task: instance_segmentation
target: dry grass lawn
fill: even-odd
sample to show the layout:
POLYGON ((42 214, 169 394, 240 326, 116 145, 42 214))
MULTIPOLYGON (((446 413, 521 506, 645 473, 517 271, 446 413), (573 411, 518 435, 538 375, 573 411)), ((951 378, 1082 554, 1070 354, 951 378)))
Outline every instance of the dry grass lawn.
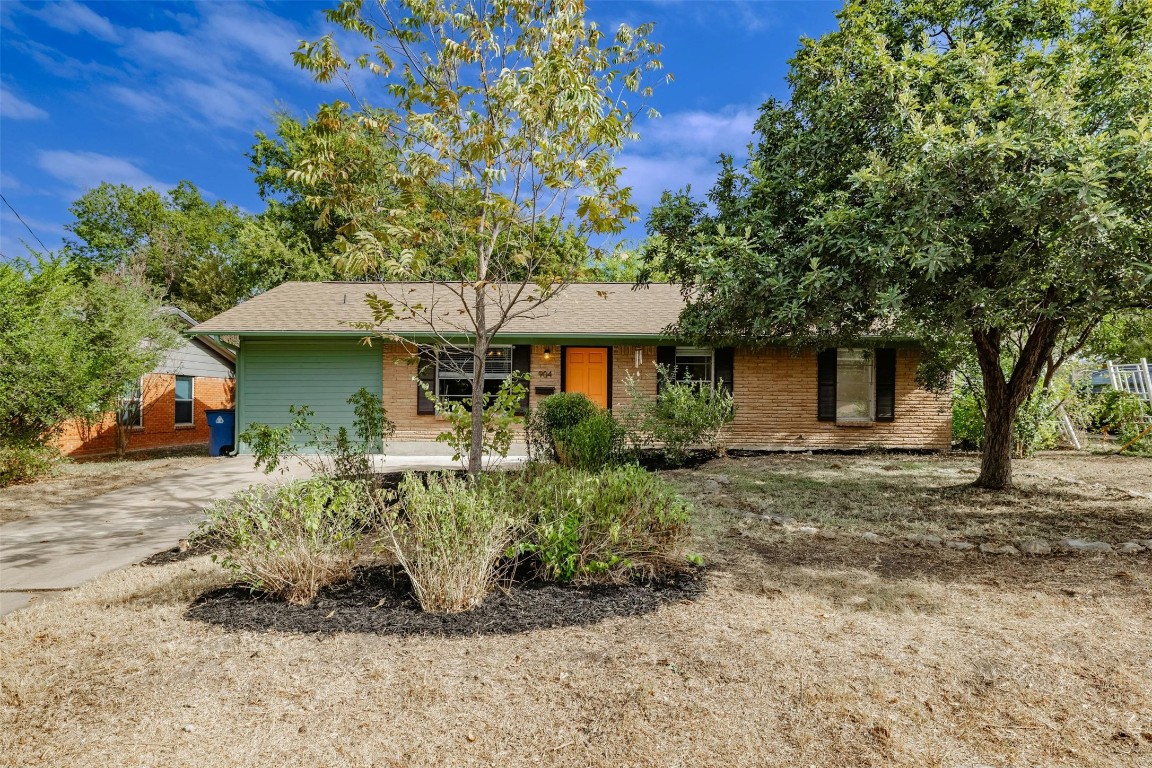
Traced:
POLYGON ((784 533, 766 523, 721 510, 768 501, 811 513, 795 517, 848 529, 887 524, 891 532, 967 526, 971 534, 1000 538, 1016 524, 1056 532, 1066 508, 1070 527, 1127 539, 1152 523, 1152 502, 1108 489, 1152 485, 1152 461, 1120 481, 1102 458, 1039 459, 1020 470, 1084 481, 1006 494, 977 494, 956 489, 974 460, 873 457, 776 457, 726 460, 673 478, 694 490, 707 474, 728 474, 726 490, 698 501, 698 546, 713 564, 709 588, 699 600, 665 606, 653 614, 582 627, 473 638, 390 637, 344 634, 321 637, 227 631, 183 618, 190 600, 228 578, 205 558, 116 572, 49 603, 12 614, 0 624, 0 764, 15 766, 430 766, 453 765, 724 766, 1149 766, 1152 755, 1152 555, 1008 558, 945 550, 873 545, 844 534, 832 540, 784 533), (987 531, 957 518, 965 509, 982 516, 987 531), (843 488, 826 477, 839 471, 843 488))
POLYGON ((0 488, 0 524, 22 519, 122 488, 194 468, 217 460, 208 456, 204 447, 166 453, 139 453, 122 459, 104 458, 61 462, 50 476, 29 483, 0 488))

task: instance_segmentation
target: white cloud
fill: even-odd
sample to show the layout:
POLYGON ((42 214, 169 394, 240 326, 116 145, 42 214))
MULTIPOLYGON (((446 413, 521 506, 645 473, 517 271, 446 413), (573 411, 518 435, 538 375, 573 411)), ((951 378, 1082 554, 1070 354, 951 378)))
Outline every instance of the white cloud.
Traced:
POLYGON ((732 155, 739 164, 747 155, 747 146, 752 140, 757 111, 753 108, 733 105, 714 112, 696 110, 670 113, 660 118, 641 123, 638 128, 641 138, 617 157, 617 165, 624 168, 621 183, 633 189, 633 201, 644 213, 656 205, 665 189, 674 192, 690 185, 694 197, 701 199, 713 184, 719 169, 718 160, 722 153, 732 155))
POLYGON ((37 153, 37 164, 42 170, 71 187, 70 192, 80 192, 98 186, 102 181, 114 184, 125 184, 136 188, 151 187, 163 192, 172 186, 156 179, 127 159, 92 152, 57 150, 48 150, 37 153))
POLYGON ((86 33, 106 42, 119 42, 121 38, 119 30, 106 18, 96 13, 83 4, 69 0, 65 2, 48 3, 35 15, 50 26, 59 30, 75 34, 86 33))
POLYGON ((658 151, 666 151, 672 148, 691 151, 695 154, 717 155, 722 153, 742 155, 751 139, 757 114, 755 109, 744 107, 729 107, 716 112, 697 111, 675 112, 644 123, 638 128, 642 138, 635 146, 643 148, 654 145, 658 151))
POLYGON ((48 112, 19 97, 8 88, 6 84, 0 83, 0 116, 8 119, 19 120, 39 120, 48 118, 48 112))

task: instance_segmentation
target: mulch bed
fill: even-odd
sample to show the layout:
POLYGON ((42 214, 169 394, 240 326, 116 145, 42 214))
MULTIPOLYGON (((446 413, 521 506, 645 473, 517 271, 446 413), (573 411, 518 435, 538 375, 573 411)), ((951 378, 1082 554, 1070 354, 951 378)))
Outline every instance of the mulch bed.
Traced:
POLYGON ((237 631, 274 631, 310 634, 329 634, 349 632, 383 635, 416 635, 469 636, 518 633, 541 629, 594 624, 612 617, 637 616, 653 612, 664 603, 696 599, 706 588, 702 569, 650 583, 574 587, 536 581, 517 583, 494 592, 477 608, 465 613, 446 615, 424 613, 418 606, 405 573, 392 565, 358 569, 352 581, 323 590, 309 606, 292 605, 236 585, 203 594, 188 610, 185 617, 237 631))

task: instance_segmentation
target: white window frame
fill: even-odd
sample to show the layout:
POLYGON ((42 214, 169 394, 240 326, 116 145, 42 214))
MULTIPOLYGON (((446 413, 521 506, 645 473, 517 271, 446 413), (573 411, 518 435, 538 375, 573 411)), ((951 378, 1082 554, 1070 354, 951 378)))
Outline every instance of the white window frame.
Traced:
POLYGON ((716 380, 715 371, 715 350, 711 348, 685 347, 676 346, 673 366, 676 374, 675 381, 688 381, 701 384, 706 383, 709 389, 714 389, 716 380), (680 356, 689 357, 708 357, 708 380, 694 379, 681 379, 679 375, 680 363, 680 356))
POLYGON ((177 396, 177 392, 176 385, 181 378, 185 378, 189 380, 191 385, 190 396, 187 400, 192 404, 190 420, 186 422, 175 421, 175 408, 174 411, 174 427, 186 427, 195 425, 195 376, 190 376, 176 375, 174 382, 174 400, 177 404, 183 400, 177 396))
MULTIPOLYGON (((837 390, 836 395, 836 421, 844 423, 865 423, 875 421, 876 405, 876 357, 875 350, 855 348, 837 348, 836 373, 837 390), (867 365, 867 393, 868 401, 867 414, 862 416, 840 416, 841 405, 840 394, 840 388, 845 368, 841 358, 844 353, 852 355, 861 354, 867 365)), ((856 360, 852 360, 853 365, 856 360)))
MULTIPOLYGON (((474 347, 468 347, 457 347, 449 351, 441 350, 437 356, 435 390, 437 397, 453 399, 463 399, 472 395, 444 395, 441 391, 441 381, 454 380, 472 381, 474 360, 472 356, 474 347), (445 370, 445 361, 454 359, 458 360, 445 370), (466 356, 467 362, 460 360, 466 356)), ((512 362, 513 345, 494 345, 489 348, 489 355, 496 350, 503 351, 507 370, 499 370, 489 371, 489 363, 502 362, 495 359, 485 361, 484 381, 502 381, 508 379, 513 374, 512 362)))

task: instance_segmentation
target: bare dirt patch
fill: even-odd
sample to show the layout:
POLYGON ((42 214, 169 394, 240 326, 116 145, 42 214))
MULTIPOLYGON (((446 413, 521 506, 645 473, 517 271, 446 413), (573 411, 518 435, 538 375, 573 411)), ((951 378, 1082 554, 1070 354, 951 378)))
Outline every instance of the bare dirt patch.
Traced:
MULTIPOLYGON (((832 540, 786 533, 768 523, 727 512, 700 497, 695 545, 711 563, 704 593, 693 600, 671 600, 642 615, 614 616, 592 624, 465 636, 227 629, 185 617, 200 595, 228 586, 230 578, 205 557, 116 573, 0 621, 0 757, 9 765, 342 766, 542 765, 547 766, 750 765, 874 767, 1066 766, 1144 768, 1152 758, 1152 555, 1009 558, 945 550, 871 545, 846 533, 832 540)), ((862 457, 850 493, 878 520, 884 496, 863 494, 874 479, 900 475, 912 499, 962 478, 918 478, 919 469, 884 470, 883 464, 923 458, 862 457)), ((777 468, 714 462, 683 478, 685 484, 708 485, 707 476, 729 475, 708 498, 741 498, 740 483, 771 482, 777 468)), ((851 457, 810 457, 826 466, 784 465, 815 503, 835 499, 819 476, 832 460, 848 467, 851 457)), ((1009 526, 1014 503, 1032 504, 1032 497, 1002 498, 995 526, 1009 526)), ((1077 523, 1128 530, 1140 524, 1138 507, 1119 522, 1077 523)), ((906 500, 897 494, 886 502, 897 522, 906 500)), ((1071 495, 1046 498, 1056 505, 1086 503, 1071 495)), ((942 501, 929 521, 950 518, 942 501)), ((968 466, 959 460, 936 468, 951 471, 968 466)))
POLYGON ((122 460, 110 459, 95 459, 61 462, 52 476, 31 483, 0 488, 0 524, 34 516, 74 502, 82 501, 115 490, 208 464, 218 460, 208 456, 204 449, 179 453, 164 455, 146 454, 132 455, 122 460))

